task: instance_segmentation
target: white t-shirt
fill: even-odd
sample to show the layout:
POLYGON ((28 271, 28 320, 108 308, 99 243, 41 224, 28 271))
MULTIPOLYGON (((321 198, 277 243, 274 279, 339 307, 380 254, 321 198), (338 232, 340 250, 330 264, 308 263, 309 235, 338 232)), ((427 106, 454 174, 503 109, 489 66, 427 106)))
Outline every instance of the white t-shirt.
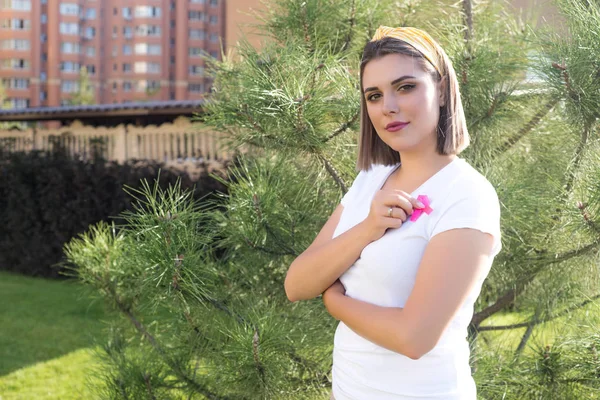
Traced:
MULTIPOLYGON (((500 207, 496 192, 492 185, 463 159, 457 157, 413 192, 410 196, 427 195, 433 212, 429 215, 424 213, 414 222, 406 221, 399 229, 390 229, 379 239, 366 246, 358 259, 340 278, 346 289, 346 296, 384 307, 404 307, 414 285, 417 271, 426 246, 433 236, 444 231, 459 228, 472 228, 494 235, 494 245, 487 270, 433 349, 418 360, 413 360, 403 355, 383 348, 365 339, 340 322, 335 333, 333 360, 333 394, 336 400, 406 400, 411 399, 476 400, 476 390, 469 364, 469 345, 467 339, 467 328, 473 314, 473 306, 495 255, 500 251, 500 207)), ((366 218, 374 195, 398 166, 373 165, 369 171, 361 171, 342 201, 344 209, 333 237, 340 235, 366 218)))

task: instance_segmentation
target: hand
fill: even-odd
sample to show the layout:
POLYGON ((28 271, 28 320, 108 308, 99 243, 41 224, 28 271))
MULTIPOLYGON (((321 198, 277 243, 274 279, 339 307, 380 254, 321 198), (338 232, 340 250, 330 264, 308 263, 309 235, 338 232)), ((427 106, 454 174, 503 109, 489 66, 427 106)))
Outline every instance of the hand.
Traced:
POLYGON ((328 289, 326 289, 322 296, 324 305, 328 311, 333 317, 332 311, 330 308, 331 304, 331 300, 336 296, 345 295, 346 291, 345 288, 338 278, 328 289))
POLYGON ((374 241, 382 237, 385 233, 387 229, 400 227, 412 213, 414 209, 424 208, 424 205, 404 191, 398 190, 380 190, 375 195, 372 201, 369 213, 367 217, 362 223, 368 231, 371 240, 374 241))

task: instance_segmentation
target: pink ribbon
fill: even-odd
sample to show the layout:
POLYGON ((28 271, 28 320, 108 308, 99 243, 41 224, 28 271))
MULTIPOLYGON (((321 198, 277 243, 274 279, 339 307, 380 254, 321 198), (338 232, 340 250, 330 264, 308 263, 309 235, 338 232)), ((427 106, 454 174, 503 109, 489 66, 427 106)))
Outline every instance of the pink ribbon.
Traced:
POLYGON ((413 212, 411 216, 410 221, 415 222, 423 213, 430 214, 434 211, 433 210, 429 205, 430 205, 430 201, 427 195, 418 195, 417 200, 421 202, 425 207, 426 208, 418 209, 413 209, 413 212))

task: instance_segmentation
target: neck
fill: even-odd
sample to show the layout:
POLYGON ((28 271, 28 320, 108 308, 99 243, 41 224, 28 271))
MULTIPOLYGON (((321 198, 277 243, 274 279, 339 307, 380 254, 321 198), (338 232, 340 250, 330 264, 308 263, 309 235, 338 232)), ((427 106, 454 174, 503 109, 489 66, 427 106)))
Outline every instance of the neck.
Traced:
POLYGON ((421 182, 426 180, 432 176, 455 159, 457 155, 440 155, 434 150, 425 154, 421 152, 416 153, 406 152, 401 153, 401 168, 397 171, 399 179, 421 182))

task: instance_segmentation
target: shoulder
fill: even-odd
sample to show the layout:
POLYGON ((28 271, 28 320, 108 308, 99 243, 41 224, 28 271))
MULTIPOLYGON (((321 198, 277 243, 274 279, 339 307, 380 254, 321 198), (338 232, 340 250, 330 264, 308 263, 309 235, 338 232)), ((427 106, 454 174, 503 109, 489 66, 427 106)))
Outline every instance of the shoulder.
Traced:
POLYGON ((390 173, 398 166, 396 165, 389 165, 375 164, 371 164, 369 169, 359 171, 354 183, 358 183, 364 186, 372 185, 376 185, 379 181, 381 179, 390 173))
POLYGON ((490 182, 485 176, 474 168, 465 159, 458 159, 453 182, 449 195, 450 198, 454 198, 456 200, 463 198, 467 198, 473 200, 480 200, 498 202, 498 199, 495 187, 490 182))

